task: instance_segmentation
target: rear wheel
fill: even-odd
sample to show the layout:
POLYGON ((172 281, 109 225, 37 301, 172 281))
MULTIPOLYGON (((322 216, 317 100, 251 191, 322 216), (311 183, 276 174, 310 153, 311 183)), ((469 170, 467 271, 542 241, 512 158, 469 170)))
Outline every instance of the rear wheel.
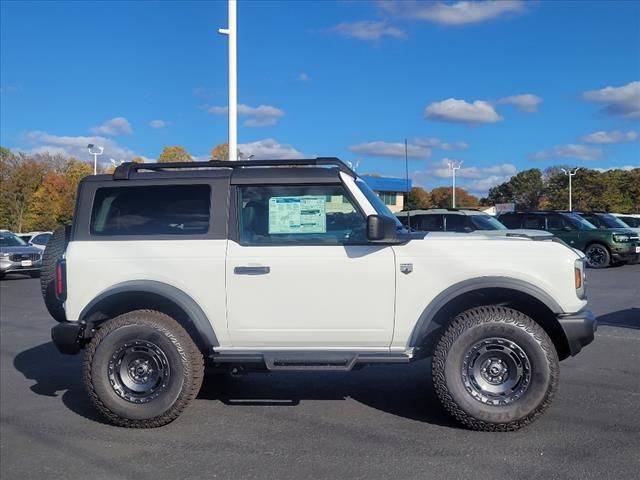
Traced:
POLYGON ((587 258, 588 266, 592 268, 604 268, 610 265, 611 261, 611 257, 609 252, 606 246, 598 243, 595 243, 588 246, 585 251, 585 254, 587 258))
POLYGON ((189 405, 199 392, 202 382, 204 370, 202 355, 187 332, 172 318, 160 312, 148 310, 139 310, 124 314, 106 322, 98 331, 86 348, 83 369, 83 379, 91 401, 101 414, 112 424, 133 428, 144 428, 159 427, 171 422, 189 405))
POLYGON ((63 306, 63 302, 57 298, 55 290, 56 266, 57 262, 61 259, 66 249, 70 235, 70 226, 64 226, 55 231, 47 244, 42 257, 42 265, 39 273, 41 286, 41 291, 46 308, 54 319, 60 322, 66 321, 66 315, 63 306))
POLYGON ((459 315, 447 329, 437 345, 432 364, 432 371, 435 390, 442 404, 456 419, 469 428, 484 431, 507 431, 516 430, 532 422, 549 407, 558 384, 559 364, 554 345, 542 328, 529 317, 518 311, 505 307, 488 306, 471 309, 459 315))

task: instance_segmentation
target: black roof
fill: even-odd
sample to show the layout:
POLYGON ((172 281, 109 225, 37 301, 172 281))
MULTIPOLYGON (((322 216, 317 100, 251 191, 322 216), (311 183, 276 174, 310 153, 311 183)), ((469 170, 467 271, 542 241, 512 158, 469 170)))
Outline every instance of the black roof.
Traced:
MULTIPOLYGON (((145 163, 134 163, 130 162, 124 163, 116 168, 112 176, 112 180, 127 180, 131 178, 132 174, 141 171, 166 172, 174 172, 177 170, 195 171, 200 170, 205 171, 213 169, 231 169, 238 172, 245 169, 249 169, 255 173, 261 170, 278 170, 280 169, 265 169, 265 167, 332 167, 336 170, 343 172, 355 177, 355 172, 343 162, 335 157, 320 157, 313 159, 284 159, 262 160, 234 161, 228 161, 214 160, 202 162, 145 163)), ((300 174, 299 169, 296 173, 300 174)))

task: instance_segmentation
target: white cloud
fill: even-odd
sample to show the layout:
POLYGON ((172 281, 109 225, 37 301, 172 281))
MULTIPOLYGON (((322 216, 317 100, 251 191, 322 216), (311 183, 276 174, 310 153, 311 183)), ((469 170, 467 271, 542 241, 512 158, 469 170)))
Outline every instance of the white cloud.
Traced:
POLYGON ((408 0, 404 1, 383 1, 378 3, 384 10, 405 18, 421 20, 449 26, 458 26, 488 21, 508 13, 519 13, 525 11, 525 3, 519 0, 491 0, 479 1, 437 2, 414 1, 408 0))
POLYGON ((608 86, 599 90, 587 91, 583 93, 583 98, 589 101, 597 102, 603 104, 603 111, 608 114, 621 116, 627 118, 640 118, 640 81, 635 81, 619 87, 608 86))
POLYGON ((239 150, 243 153, 244 157, 246 158, 252 155, 254 159, 298 159, 305 158, 305 155, 289 144, 282 144, 273 139, 269 138, 253 142, 238 145, 239 150))
POLYGON ((311 80, 308 74, 304 72, 301 72, 298 76, 299 80, 300 80, 304 82, 311 80))
POLYGON ((623 132, 617 131, 612 131, 608 132, 604 131, 597 131, 582 137, 582 141, 593 144, 611 144, 636 141, 639 137, 638 133, 634 131, 623 132))
MULTIPOLYGON (((373 142, 363 143, 355 145, 351 145, 346 148, 354 153, 376 157, 405 158, 405 143, 393 143, 381 141, 375 141, 373 142)), ((425 146, 414 144, 407 144, 407 156, 411 158, 425 158, 431 156, 431 149, 425 146)))
POLYGON ((384 37, 401 38, 405 38, 407 33, 395 27, 387 26, 386 22, 382 21, 358 21, 356 22, 344 22, 335 26, 332 30, 343 36, 360 40, 369 41, 378 41, 384 37))
POLYGON ((116 117, 105 122, 100 126, 92 127, 89 129, 91 133, 98 135, 103 135, 112 136, 124 134, 132 134, 133 130, 129 122, 126 118, 122 117, 116 117))
MULTIPOLYGON (((244 122, 244 125, 250 127, 263 127, 275 125, 285 114, 285 112, 275 107, 268 105, 260 105, 256 107, 251 107, 244 104, 239 104, 237 108, 239 116, 240 115, 251 117, 244 122)), ((208 108, 208 113, 216 115, 226 115, 228 111, 228 106, 213 106, 208 108)))
POLYGON ((496 112, 494 108, 489 102, 478 100, 471 103, 453 98, 451 98, 438 102, 434 102, 427 106, 425 110, 426 117, 436 120, 447 122, 465 123, 469 124, 492 123, 500 122, 503 118, 496 112))
POLYGON ((164 128, 168 126, 168 122, 158 119, 156 120, 152 120, 149 125, 153 128, 156 129, 160 129, 164 128))
POLYGON ((518 95, 508 96, 500 99, 495 102, 497 104, 506 104, 515 106, 519 110, 525 112, 536 112, 543 99, 533 94, 520 94, 518 95))
POLYGON ((568 144, 566 145, 556 145, 549 149, 538 151, 530 156, 530 160, 545 160, 555 158, 573 158, 588 161, 601 159, 603 155, 602 149, 576 144, 568 144))
POLYGON ((442 142, 440 139, 431 137, 433 138, 422 138, 414 139, 413 141, 416 145, 448 151, 449 150, 464 150, 468 148, 468 144, 464 141, 460 141, 451 143, 442 142))
POLYGON ((604 172, 612 170, 621 170, 628 171, 638 169, 640 169, 640 164, 636 165, 632 165, 616 166, 605 168, 594 168, 594 170, 596 170, 600 172, 604 172))
POLYGON ((25 139, 31 146, 28 153, 41 153, 45 152, 62 154, 68 156, 72 156, 79 159, 93 159, 88 152, 87 145, 91 143, 104 147, 104 153, 99 158, 100 163, 108 163, 109 158, 127 161, 138 155, 131 150, 118 144, 115 140, 101 136, 59 136, 40 131, 32 131, 25 134, 25 139))
MULTIPOLYGON (((465 166, 463 162, 461 169, 457 171, 456 178, 481 180, 492 176, 509 178, 513 175, 517 173, 517 168, 514 164, 506 163, 480 167, 474 166, 465 166)), ((444 158, 434 164, 427 171, 428 175, 439 178, 450 178, 452 175, 448 164, 452 162, 459 164, 459 160, 444 158)))

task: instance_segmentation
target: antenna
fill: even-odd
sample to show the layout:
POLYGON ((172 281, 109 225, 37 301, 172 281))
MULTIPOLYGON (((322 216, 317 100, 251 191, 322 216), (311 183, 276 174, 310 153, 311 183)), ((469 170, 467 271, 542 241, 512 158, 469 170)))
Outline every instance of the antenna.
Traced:
POLYGON ((407 226, 410 232, 411 231, 410 216, 410 210, 408 207, 410 191, 409 169, 408 164, 408 147, 407 140, 405 137, 405 165, 406 185, 407 195, 406 193, 407 205, 407 226))

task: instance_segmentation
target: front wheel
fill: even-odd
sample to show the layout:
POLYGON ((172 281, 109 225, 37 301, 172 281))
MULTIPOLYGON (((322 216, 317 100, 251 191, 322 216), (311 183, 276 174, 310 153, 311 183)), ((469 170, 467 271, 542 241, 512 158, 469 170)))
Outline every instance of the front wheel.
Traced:
POLYGON ((611 262, 611 257, 607 247, 601 244, 596 243, 590 245, 586 248, 585 253, 587 260, 588 266, 592 268, 604 268, 609 266, 611 262))
POLYGON ((148 310, 138 310, 121 315, 107 322, 100 328, 86 348, 83 369, 83 379, 90 398, 95 407, 110 423, 120 426, 135 428, 159 427, 173 421, 188 406, 198 393, 202 384, 204 368, 202 355, 187 332, 173 319, 160 312, 148 310))
POLYGON ((543 329, 529 317, 518 311, 509 308, 496 306, 485 306, 468 310, 460 314, 445 331, 436 348, 432 364, 432 372, 435 390, 443 406, 461 423, 471 429, 486 431, 509 431, 516 430, 532 422, 549 407, 557 387, 559 374, 559 362, 553 343, 543 329))

